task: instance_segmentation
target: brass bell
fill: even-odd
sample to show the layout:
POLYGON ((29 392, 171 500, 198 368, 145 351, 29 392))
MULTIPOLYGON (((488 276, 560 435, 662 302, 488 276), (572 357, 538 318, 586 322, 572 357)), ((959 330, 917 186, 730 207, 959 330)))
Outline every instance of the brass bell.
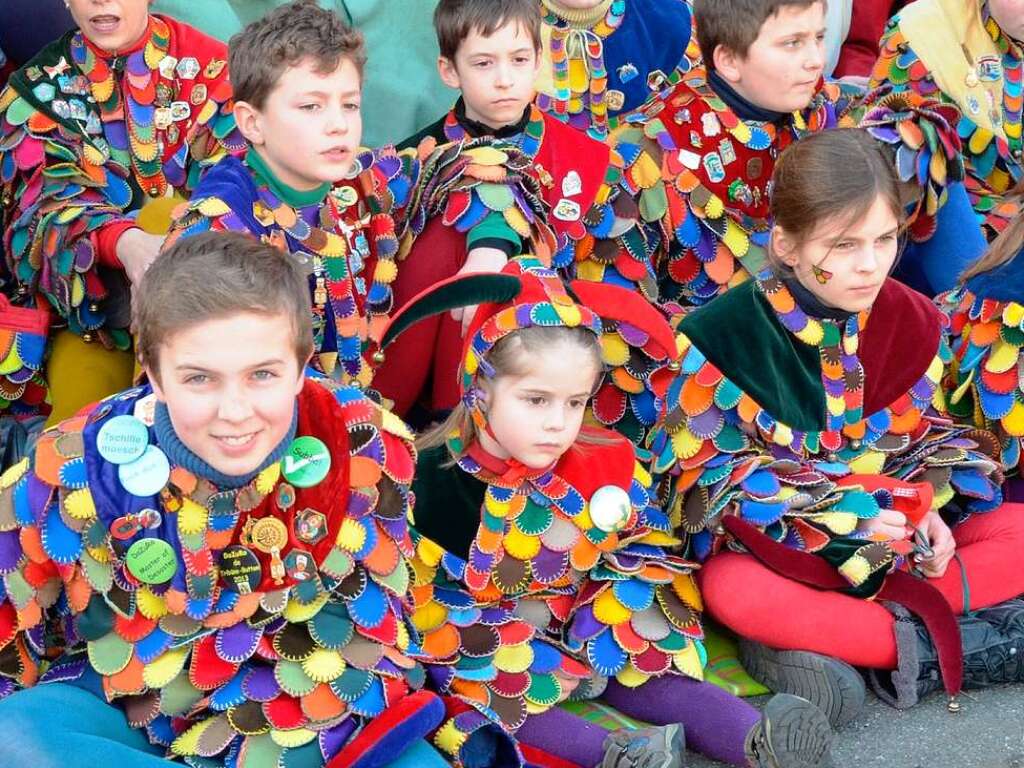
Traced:
POLYGON ((373 362, 378 365, 382 364, 385 360, 385 353, 381 350, 378 349, 373 353, 372 358, 373 362))
POLYGON ((93 337, 92 333, 88 332, 86 332, 82 334, 82 339, 87 343, 89 343, 93 341, 93 337))

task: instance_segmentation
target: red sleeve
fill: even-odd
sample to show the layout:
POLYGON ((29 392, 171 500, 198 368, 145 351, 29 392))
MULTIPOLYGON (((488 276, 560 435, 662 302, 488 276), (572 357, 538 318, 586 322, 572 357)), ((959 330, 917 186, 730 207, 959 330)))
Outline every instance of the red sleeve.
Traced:
POLYGON ((116 269, 123 269, 123 266, 117 256, 116 250, 117 242, 126 231, 138 227, 132 219, 117 219, 106 224, 90 234, 98 261, 101 265, 116 269))
POLYGON ((885 30, 886 22, 905 2, 889 0, 854 0, 852 16, 848 35, 841 49, 840 58, 832 77, 839 78, 847 75, 868 77, 879 54, 879 42, 885 30))

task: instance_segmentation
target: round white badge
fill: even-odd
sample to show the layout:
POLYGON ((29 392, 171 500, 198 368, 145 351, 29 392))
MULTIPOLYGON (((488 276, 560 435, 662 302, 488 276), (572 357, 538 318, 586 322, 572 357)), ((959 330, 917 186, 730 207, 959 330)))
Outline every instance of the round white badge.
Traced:
POLYGON ((590 500, 590 517, 596 527, 601 530, 609 533, 618 531, 623 529, 627 523, 631 514, 632 506, 628 493, 623 489, 614 485, 606 485, 596 490, 590 500))

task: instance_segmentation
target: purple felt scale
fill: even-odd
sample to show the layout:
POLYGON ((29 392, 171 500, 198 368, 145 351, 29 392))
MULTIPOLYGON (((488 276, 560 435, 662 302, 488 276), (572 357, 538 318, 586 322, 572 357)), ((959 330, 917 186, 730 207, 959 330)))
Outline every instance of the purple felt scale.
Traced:
POLYGON ((282 692, 275 677, 273 668, 261 666, 251 670, 243 682, 243 691, 248 699, 258 702, 268 702, 277 697, 282 692))
POLYGON ((262 636, 262 629, 250 627, 246 622, 240 622, 234 625, 219 630, 215 643, 217 655, 223 660, 234 663, 240 663, 251 657, 255 651, 262 636))

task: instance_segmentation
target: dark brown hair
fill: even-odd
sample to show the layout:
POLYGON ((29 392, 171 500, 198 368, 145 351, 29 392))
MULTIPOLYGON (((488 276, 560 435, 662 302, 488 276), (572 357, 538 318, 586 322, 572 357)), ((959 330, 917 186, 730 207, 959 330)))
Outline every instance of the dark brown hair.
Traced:
POLYGON ((474 31, 486 38, 507 24, 516 23, 528 33, 536 51, 541 48, 541 17, 539 0, 440 0, 435 10, 433 18, 441 56, 453 62, 459 46, 474 31))
MULTIPOLYGON (((905 217, 900 187, 892 159, 884 148, 866 130, 854 128, 833 129, 810 135, 790 145, 779 158, 773 171, 770 209, 773 222, 799 243, 807 239, 823 221, 841 216, 847 226, 866 215, 879 196, 886 200, 902 227, 905 217)), ((769 258, 776 272, 787 274, 789 269, 769 246, 769 258)))
POLYGON ((989 246, 985 253, 961 275, 960 280, 965 281, 977 275, 991 270, 1011 260, 1024 249, 1024 179, 1009 193, 1009 198, 1018 200, 1018 214, 1010 224, 989 246))
POLYGON ((158 375, 158 353, 160 345, 177 332, 204 322, 240 313, 284 314, 289 318, 294 332, 295 350, 300 365, 304 365, 313 350, 309 288, 288 255, 275 247, 239 233, 209 232, 176 241, 156 259, 146 272, 133 299, 133 325, 137 338, 136 348, 142 364, 158 375))
POLYGON ((366 61, 363 34, 350 27, 334 12, 320 8, 314 0, 297 0, 278 7, 232 36, 229 43, 229 69, 235 100, 246 102, 260 110, 285 70, 310 60, 319 74, 335 72, 342 60, 349 60, 361 75, 366 61))
POLYGON ((714 69, 713 56, 715 50, 720 44, 744 59, 751 46, 756 40, 766 20, 778 13, 781 8, 791 6, 806 8, 820 2, 823 6, 826 0, 694 0, 693 7, 697 39, 705 66, 709 70, 714 69))
MULTIPOLYGON (((594 333, 585 328, 558 326, 530 326, 507 335, 496 342, 486 355, 486 359, 495 372, 494 378, 509 375, 521 375, 525 373, 529 362, 529 356, 560 345, 574 346, 590 353, 598 370, 602 370, 602 353, 600 341, 594 333)), ((476 426, 467 407, 461 401, 445 421, 429 430, 417 439, 416 446, 421 450, 443 445, 452 432, 459 432, 463 445, 467 447, 477 438, 476 426)), ((603 439, 593 437, 581 432, 578 441, 604 443, 603 439)))

